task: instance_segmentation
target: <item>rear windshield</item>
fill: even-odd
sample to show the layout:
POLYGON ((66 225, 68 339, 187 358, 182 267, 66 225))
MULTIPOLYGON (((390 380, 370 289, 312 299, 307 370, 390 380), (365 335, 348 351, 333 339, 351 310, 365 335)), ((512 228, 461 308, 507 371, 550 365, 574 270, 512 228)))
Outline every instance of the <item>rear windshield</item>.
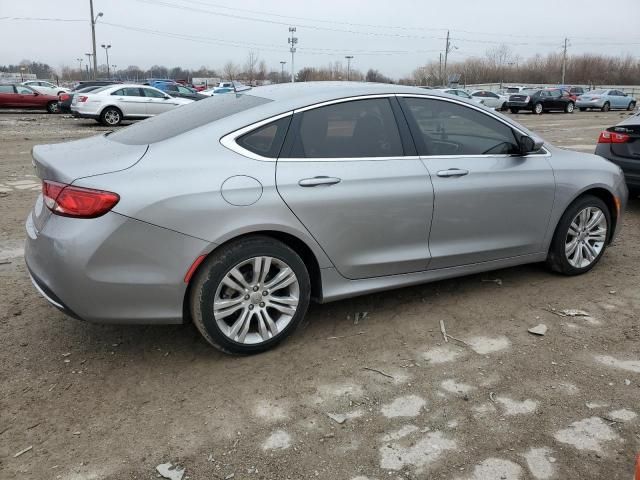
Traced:
POLYGON ((109 135, 109 139, 123 144, 136 145, 149 144, 165 140, 206 124, 258 106, 271 102, 272 100, 265 98, 244 94, 229 94, 215 96, 182 106, 117 131, 109 135))
POLYGON ((587 94, 592 95, 602 95, 609 91, 607 90, 602 89, 598 89, 587 92, 587 94))

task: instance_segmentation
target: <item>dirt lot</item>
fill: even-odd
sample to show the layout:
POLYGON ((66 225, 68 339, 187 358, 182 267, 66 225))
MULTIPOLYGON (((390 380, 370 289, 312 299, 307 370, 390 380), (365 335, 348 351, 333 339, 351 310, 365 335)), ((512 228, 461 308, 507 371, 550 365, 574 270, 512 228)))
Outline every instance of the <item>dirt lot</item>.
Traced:
MULTIPOLYGON (((630 479, 634 455, 640 450, 640 223, 640 199, 630 201, 622 233, 593 273, 572 279, 549 273, 542 265, 525 266, 311 307, 308 325, 275 351, 248 358, 225 357, 206 345, 191 325, 168 327, 121 327, 93 325, 66 318, 38 295, 29 282, 22 259, 23 223, 40 187, 31 168, 30 149, 35 144, 65 141, 105 131, 94 122, 34 113, 0 113, 0 260, 9 260, 0 267, 0 479, 156 479, 156 465, 171 462, 187 469, 184 478, 197 479, 503 479, 630 479), (548 311, 552 309, 584 309, 590 316, 562 317, 548 311), (532 336, 526 329, 542 322, 549 327, 545 337, 532 336), (443 342, 438 321, 445 321, 448 333, 465 342, 443 342), (367 317, 354 325, 355 313, 367 311, 367 317)), ((625 114, 613 113, 519 114, 516 118, 558 145, 590 152, 601 128, 617 123, 625 114)))

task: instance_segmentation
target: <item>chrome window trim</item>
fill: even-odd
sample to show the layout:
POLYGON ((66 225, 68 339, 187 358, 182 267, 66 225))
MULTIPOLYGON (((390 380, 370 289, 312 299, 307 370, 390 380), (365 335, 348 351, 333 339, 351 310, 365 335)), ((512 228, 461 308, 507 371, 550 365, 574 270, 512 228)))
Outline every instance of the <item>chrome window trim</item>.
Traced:
MULTIPOLYGON (((240 146, 236 140, 241 136, 274 121, 302 112, 322 107, 356 100, 399 97, 406 98, 421 98, 439 100, 458 104, 478 111, 489 116, 523 135, 528 135, 514 125, 491 113, 491 111, 480 108, 476 105, 448 97, 426 94, 396 93, 373 94, 345 97, 322 102, 299 108, 263 119, 231 132, 221 137, 220 142, 223 146, 241 155, 254 160, 269 162, 328 162, 361 161, 415 160, 419 159, 426 160, 433 158, 490 158, 515 157, 509 154, 467 155, 399 156, 385 157, 347 157, 293 158, 289 157, 273 158, 265 157, 254 153, 240 146)), ((539 153, 531 153, 522 158, 527 158, 533 156, 552 156, 548 150, 542 147, 539 153)))

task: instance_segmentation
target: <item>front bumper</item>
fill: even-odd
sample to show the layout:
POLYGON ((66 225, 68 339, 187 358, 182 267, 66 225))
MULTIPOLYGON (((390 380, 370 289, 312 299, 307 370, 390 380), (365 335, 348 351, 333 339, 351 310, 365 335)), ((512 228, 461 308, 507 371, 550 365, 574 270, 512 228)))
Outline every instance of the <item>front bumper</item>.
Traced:
POLYGON ((187 286, 183 281, 185 273, 196 258, 204 253, 208 247, 207 242, 111 212, 97 219, 75 219, 49 214, 45 221, 38 220, 39 231, 32 212, 26 222, 27 239, 25 249, 25 261, 36 289, 52 304, 70 316, 97 323, 166 324, 183 322, 183 304, 187 286))

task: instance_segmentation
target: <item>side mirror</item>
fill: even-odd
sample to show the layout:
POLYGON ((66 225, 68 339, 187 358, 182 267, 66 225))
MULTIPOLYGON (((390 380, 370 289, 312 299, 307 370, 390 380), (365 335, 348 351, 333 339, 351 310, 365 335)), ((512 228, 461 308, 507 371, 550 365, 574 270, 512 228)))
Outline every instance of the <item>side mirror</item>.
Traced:
POLYGON ((520 137, 519 143, 520 151, 520 155, 524 156, 530 153, 535 152, 541 149, 544 143, 540 140, 535 140, 534 138, 524 135, 520 137))
POLYGON ((171 96, 167 95, 164 97, 164 100, 167 100, 172 98, 171 96))

